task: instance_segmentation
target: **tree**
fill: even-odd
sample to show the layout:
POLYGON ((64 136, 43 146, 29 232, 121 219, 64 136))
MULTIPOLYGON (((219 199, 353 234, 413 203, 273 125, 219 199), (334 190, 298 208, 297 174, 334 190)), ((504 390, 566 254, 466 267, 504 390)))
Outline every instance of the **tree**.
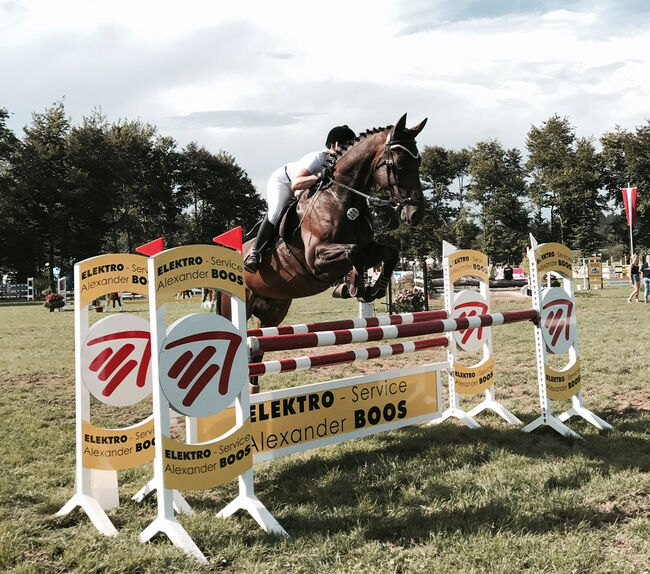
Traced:
POLYGON ((82 260, 101 253, 106 235, 111 231, 112 219, 111 215, 115 206, 118 193, 116 174, 118 162, 117 152, 109 136, 110 126, 101 112, 96 111, 89 116, 83 118, 82 125, 73 127, 67 137, 67 152, 70 189, 69 204, 71 219, 70 250, 77 261, 82 260))
POLYGON ((590 140, 576 138, 574 129, 568 119, 554 115, 540 127, 532 126, 527 135, 527 144, 529 155, 526 167, 531 178, 529 196, 535 207, 533 231, 542 241, 558 241, 587 254, 602 240, 596 231, 604 215, 606 197, 598 193, 603 181, 599 156, 590 140), (543 215, 545 209, 549 211, 548 226, 543 215))
POLYGON ((215 155, 192 141, 181 153, 178 182, 185 212, 186 226, 184 237, 186 242, 205 242, 217 235, 240 224, 245 229, 252 229, 266 209, 266 203, 258 194, 247 175, 237 164, 234 157, 223 151, 215 155))
POLYGON ((571 222, 565 232, 565 240, 572 249, 580 251, 583 255, 587 256, 599 250, 604 240, 601 224, 604 220, 604 209, 606 205, 606 194, 601 193, 602 173, 599 156, 591 140, 584 138, 576 139, 574 152, 569 156, 569 160, 566 170, 566 194, 569 199, 564 207, 566 221, 571 222))
POLYGON ((57 102, 43 113, 32 114, 32 124, 24 128, 24 139, 14 155, 13 177, 15 186, 12 209, 16 224, 15 249, 12 266, 25 275, 30 275, 47 266, 51 288, 55 288, 53 271, 55 266, 60 266, 69 259, 69 213, 68 209, 69 185, 66 157, 66 138, 70 129, 70 122, 65 116, 63 102, 57 102))
POLYGON ((10 113, 5 109, 0 107, 0 268, 12 268, 12 251, 11 244, 15 227, 13 204, 14 196, 12 170, 14 156, 19 142, 14 133, 5 125, 10 113))
POLYGON ((505 150, 497 140, 488 140, 477 144, 472 150, 469 172, 472 179, 469 188, 468 199, 477 203, 481 208, 480 218, 482 233, 480 237, 480 249, 489 255, 492 260, 516 262, 520 261, 527 245, 528 217, 522 201, 527 193, 521 154, 516 148, 505 150))
POLYGON ((426 146, 423 151, 420 171, 426 207, 425 216, 422 222, 415 227, 403 230, 403 238, 402 243, 409 255, 416 256, 436 255, 440 253, 442 241, 446 240, 458 246, 467 246, 475 237, 478 229, 474 223, 471 211, 465 204, 467 187, 465 183, 470 155, 468 150, 455 151, 439 146, 426 146))
POLYGON ((637 225, 633 227, 636 237, 635 242, 644 247, 650 247, 650 178, 650 120, 644 125, 640 126, 633 132, 624 130, 617 126, 614 131, 605 133, 601 138, 602 151, 603 181, 609 202, 613 209, 621 211, 616 220, 612 221, 612 229, 621 243, 626 244, 628 235, 628 227, 622 207, 622 198, 621 189, 628 186, 628 182, 639 189, 637 213, 637 225))

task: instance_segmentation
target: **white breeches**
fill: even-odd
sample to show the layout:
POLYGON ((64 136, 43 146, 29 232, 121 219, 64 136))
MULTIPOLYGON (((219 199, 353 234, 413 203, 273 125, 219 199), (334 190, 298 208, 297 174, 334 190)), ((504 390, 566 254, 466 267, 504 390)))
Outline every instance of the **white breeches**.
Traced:
POLYGON ((268 219, 274 225, 276 225, 284 207, 294 195, 291 185, 285 173, 284 166, 274 171, 268 179, 267 186, 268 219))

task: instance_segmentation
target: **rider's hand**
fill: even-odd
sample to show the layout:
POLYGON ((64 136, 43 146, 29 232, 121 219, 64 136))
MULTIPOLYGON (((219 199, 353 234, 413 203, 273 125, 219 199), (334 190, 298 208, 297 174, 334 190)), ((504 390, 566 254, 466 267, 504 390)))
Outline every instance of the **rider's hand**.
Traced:
POLYGON ((333 179, 334 173, 334 166, 328 163, 318 175, 318 180, 327 183, 333 179))

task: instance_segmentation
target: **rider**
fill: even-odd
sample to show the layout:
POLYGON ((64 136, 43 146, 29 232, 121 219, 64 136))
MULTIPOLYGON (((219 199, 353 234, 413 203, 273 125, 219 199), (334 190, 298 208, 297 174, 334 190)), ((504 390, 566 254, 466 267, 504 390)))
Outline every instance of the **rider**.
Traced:
POLYGON ((332 128, 329 133, 326 140, 326 149, 321 151, 308 153, 296 162, 289 163, 275 170, 271 175, 267 183, 268 214, 261 223, 256 239, 245 260, 245 269, 251 273, 256 273, 261 260, 260 250, 272 237, 275 227, 284 208, 296 192, 300 192, 311 187, 319 181, 329 175, 323 171, 329 157, 356 137, 354 132, 346 124, 332 128))

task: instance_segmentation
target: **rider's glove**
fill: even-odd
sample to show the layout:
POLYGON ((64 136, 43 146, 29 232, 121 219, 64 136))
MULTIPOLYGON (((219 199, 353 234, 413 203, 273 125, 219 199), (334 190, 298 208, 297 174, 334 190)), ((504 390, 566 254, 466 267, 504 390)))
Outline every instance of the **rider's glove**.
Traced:
POLYGON ((323 183, 327 184, 333 179, 334 173, 334 166, 328 163, 318 175, 318 180, 323 183))

